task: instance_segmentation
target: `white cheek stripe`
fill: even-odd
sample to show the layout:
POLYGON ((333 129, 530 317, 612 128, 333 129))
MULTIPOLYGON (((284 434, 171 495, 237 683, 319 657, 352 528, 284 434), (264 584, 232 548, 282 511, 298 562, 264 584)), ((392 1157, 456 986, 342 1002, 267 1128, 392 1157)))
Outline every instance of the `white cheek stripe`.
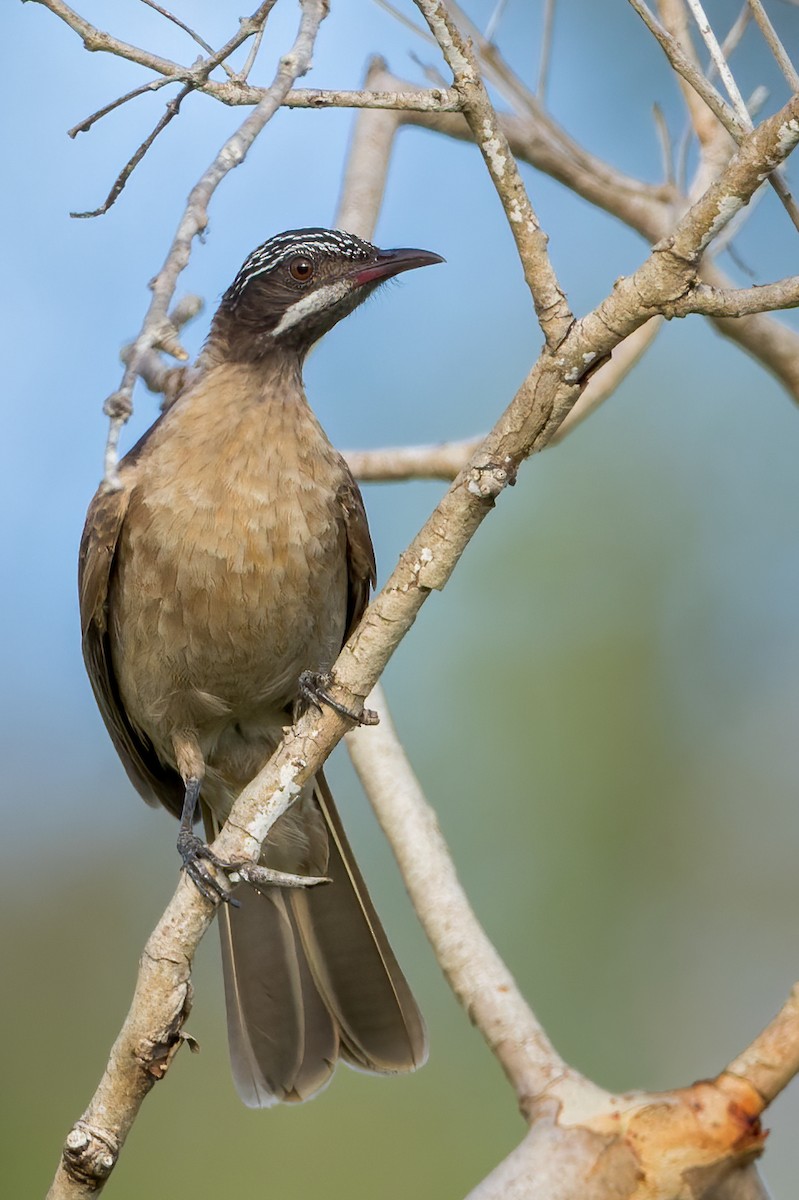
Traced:
POLYGON ((327 309, 348 295, 351 289, 351 283, 346 280, 341 280, 326 285, 302 297, 288 308, 272 332, 273 337, 278 337, 307 317, 327 309))

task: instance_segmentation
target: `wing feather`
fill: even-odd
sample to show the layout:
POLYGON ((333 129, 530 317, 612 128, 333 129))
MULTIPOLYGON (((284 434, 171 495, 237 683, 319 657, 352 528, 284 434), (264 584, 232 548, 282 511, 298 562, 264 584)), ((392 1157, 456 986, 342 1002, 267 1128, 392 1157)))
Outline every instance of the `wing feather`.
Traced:
POLYGON ((346 546, 349 587, 347 619, 345 639, 349 637, 359 622, 367 605, 370 591, 376 581, 376 567, 374 551, 363 501, 359 488, 347 468, 347 477, 338 494, 346 536, 346 546))
POLYGON ((118 488, 101 485, 90 505, 80 545, 78 579, 83 655, 89 677, 100 712, 119 756, 134 787, 149 804, 161 803, 178 815, 181 810, 183 787, 178 774, 161 763, 150 744, 130 723, 120 696, 113 666, 109 633, 109 591, 115 565, 118 546, 129 504, 131 487, 129 483, 118 488))

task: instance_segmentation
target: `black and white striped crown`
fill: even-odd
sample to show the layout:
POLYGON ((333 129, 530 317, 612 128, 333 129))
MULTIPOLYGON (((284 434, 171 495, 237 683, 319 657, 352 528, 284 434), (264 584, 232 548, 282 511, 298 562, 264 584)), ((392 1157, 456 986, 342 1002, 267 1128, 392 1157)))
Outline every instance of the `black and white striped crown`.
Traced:
POLYGON ((298 256, 305 256, 317 263, 325 257, 342 257, 353 262, 369 260, 377 254, 376 247, 354 235, 342 231, 319 228, 304 228, 281 233, 271 238, 253 251, 245 261, 225 295, 226 301, 234 303, 253 279, 298 256))

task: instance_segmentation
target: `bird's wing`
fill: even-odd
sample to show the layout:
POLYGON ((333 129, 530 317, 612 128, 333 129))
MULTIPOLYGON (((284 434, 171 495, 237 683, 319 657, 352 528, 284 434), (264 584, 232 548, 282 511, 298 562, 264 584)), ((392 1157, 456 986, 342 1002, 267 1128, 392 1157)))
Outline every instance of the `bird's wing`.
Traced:
POLYGON ((376 569, 375 556, 361 493, 353 477, 347 472, 346 480, 339 490, 338 496, 343 516, 345 530, 349 586, 347 620, 345 639, 349 637, 359 622, 368 602, 370 589, 376 583, 376 569))
POLYGON ((129 484, 115 489, 102 484, 88 510, 79 553, 78 579, 83 655, 89 677, 99 709, 117 752, 134 787, 148 803, 162 803, 172 811, 180 813, 183 789, 179 776, 160 762, 151 746, 131 725, 122 702, 114 672, 109 634, 109 589, 114 570, 117 549, 129 503, 131 488, 129 484))

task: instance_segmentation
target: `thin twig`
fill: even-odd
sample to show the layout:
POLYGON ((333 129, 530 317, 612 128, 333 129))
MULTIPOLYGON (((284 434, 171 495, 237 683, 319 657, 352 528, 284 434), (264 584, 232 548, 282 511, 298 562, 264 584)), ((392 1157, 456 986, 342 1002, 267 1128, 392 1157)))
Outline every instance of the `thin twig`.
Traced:
POLYGON ((535 92, 536 96, 540 103, 545 104, 548 81, 554 30, 554 20, 556 0, 545 0, 537 82, 535 92))
POLYGON ((257 104, 265 95, 267 89, 255 89, 235 79, 220 82, 209 79, 212 71, 221 64, 241 45, 262 28, 276 0, 264 0, 251 16, 240 20, 239 29, 221 49, 190 67, 186 67, 116 38, 92 25, 61 0, 32 0, 45 7, 64 22, 80 36, 86 49, 95 52, 105 52, 113 54, 150 69, 168 79, 192 85, 226 103, 257 104))
POLYGON ((231 78, 246 82, 260 50, 266 27, 265 22, 256 33, 254 37, 246 59, 240 71, 235 73, 231 70, 229 73, 231 78))
POLYGON ((664 178, 669 185, 676 186, 674 157, 674 152, 667 120, 660 105, 656 103, 653 107, 653 116, 660 146, 664 178))
POLYGON ((426 29, 418 25, 405 13, 398 8, 388 0, 374 0, 374 3, 390 15, 402 25, 424 40, 435 45, 435 40, 431 33, 426 29))
MULTIPOLYGON (((751 17, 750 11, 745 2, 733 25, 730 28, 721 46, 721 52, 725 60, 729 60, 740 42, 749 24, 751 17)), ((714 70, 714 64, 711 59, 706 75, 710 80, 713 76, 714 70)), ((751 114, 751 108, 747 106, 751 114)))
POLYGON ((135 98, 149 92, 154 92, 170 84, 175 83, 175 79, 160 77, 134 89, 101 108, 68 130, 67 135, 73 139, 80 133, 89 131, 95 123, 122 105, 135 98))
POLYGON ((799 91, 799 74, 785 48, 768 16, 761 0, 748 0, 749 7, 755 19, 785 78, 793 92, 799 91))
POLYGON ((573 317, 547 252, 547 237, 541 228, 501 125, 481 78, 473 52, 442 0, 414 0, 429 25, 454 76, 454 85, 463 100, 463 111, 504 208, 517 248, 527 284, 532 296, 537 316, 548 345, 552 349, 557 348, 573 322, 573 317))
POLYGON ((728 1073, 747 1079, 757 1089, 765 1104, 773 1101, 799 1071, 799 984, 797 984, 780 1012, 742 1054, 732 1061, 727 1068, 728 1073))
POLYGON ((673 68, 693 89, 704 101, 724 127, 739 141, 748 130, 740 122, 735 112, 693 63, 680 44, 658 21, 644 0, 628 0, 631 5, 661 46, 673 68))
POLYGON ((722 81, 739 120, 745 129, 752 129, 752 120, 725 56, 706 15, 700 0, 686 0, 701 35, 709 51, 715 67, 722 81))
MULTIPOLYGON (((691 61, 675 38, 662 27, 643 0, 629 0, 630 4, 640 16, 661 45, 675 70, 696 90, 738 144, 752 127, 752 122, 742 97, 739 105, 729 106, 691 61)), ((795 227, 799 230, 799 209, 782 175, 778 172, 769 173, 768 182, 778 196, 795 227)), ((723 58, 717 41, 705 18, 705 23, 700 23, 700 30, 709 29, 713 45, 718 48, 718 55, 723 58)), ((731 81, 732 94, 741 96, 725 62, 725 74, 731 81)), ((699 0, 688 0, 692 7, 703 13, 699 0)))
POLYGON ((162 7, 153 0, 140 0, 140 2, 157 12, 186 33, 193 40, 209 55, 214 55, 213 48, 195 31, 174 14, 162 7))
POLYGON ((145 155, 158 136, 177 115, 182 102, 192 90, 191 85, 185 85, 175 98, 168 101, 164 113, 148 136, 140 145, 119 173, 104 203, 94 210, 69 213, 71 218, 92 218, 105 214, 115 202, 123 190, 132 172, 145 155))
POLYGON ((490 16, 485 28, 484 35, 485 39, 490 42, 494 40, 495 35, 507 5, 507 0, 496 0, 495 6, 490 16))

